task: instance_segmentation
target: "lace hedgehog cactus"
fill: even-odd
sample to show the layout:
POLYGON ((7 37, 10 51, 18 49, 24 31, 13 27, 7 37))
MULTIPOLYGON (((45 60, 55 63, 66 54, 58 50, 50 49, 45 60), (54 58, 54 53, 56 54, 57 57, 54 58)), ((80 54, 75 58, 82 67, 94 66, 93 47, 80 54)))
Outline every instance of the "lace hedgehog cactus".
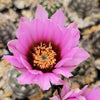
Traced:
POLYGON ((70 22, 73 22, 74 21, 78 23, 78 27, 81 29, 94 25, 100 20, 100 16, 99 18, 100 14, 100 9, 98 4, 97 6, 98 2, 97 0, 92 0, 94 1, 90 0, 63 0, 63 7, 65 15, 67 16, 70 22))
POLYGON ((69 4, 69 9, 70 7, 73 11, 77 12, 78 16, 84 18, 87 16, 91 15, 96 7, 97 7, 97 4, 98 0, 71 0, 69 4))
POLYGON ((49 17, 53 14, 60 8, 61 8, 62 4, 62 1, 60 0, 42 0, 41 5, 48 11, 49 15, 49 17))
POLYGON ((23 85, 19 84, 17 80, 17 76, 22 73, 20 72, 15 69, 12 70, 7 72, 9 73, 7 74, 9 79, 9 85, 13 91, 13 98, 15 100, 14 98, 19 99, 26 99, 24 98, 29 97, 37 94, 40 90, 40 88, 36 85, 27 85, 29 84, 23 85))
POLYGON ((15 31, 16 29, 14 25, 11 21, 7 19, 7 17, 1 14, 0 15, 0 48, 4 48, 7 47, 7 42, 10 41, 10 40, 15 38, 15 31))
POLYGON ((75 23, 70 24, 67 28, 64 27, 65 23, 65 18, 60 8, 54 15, 53 14, 49 20, 48 17, 48 13, 44 10, 42 6, 39 6, 37 9, 34 20, 30 21, 26 18, 21 18, 18 30, 16 34, 17 38, 18 39, 13 40, 8 43, 8 47, 10 51, 14 54, 13 56, 7 55, 6 54, 3 58, 10 62, 12 64, 13 64, 16 69, 23 72, 23 74, 18 77, 18 80, 20 84, 38 84, 42 90, 47 90, 51 87, 51 83, 57 85, 61 85, 65 82, 61 79, 61 75, 62 75, 68 78, 72 76, 71 71, 80 63, 89 57, 89 55, 83 48, 79 48, 77 45, 79 44, 79 40, 80 36, 79 31, 77 27, 77 24, 75 23))

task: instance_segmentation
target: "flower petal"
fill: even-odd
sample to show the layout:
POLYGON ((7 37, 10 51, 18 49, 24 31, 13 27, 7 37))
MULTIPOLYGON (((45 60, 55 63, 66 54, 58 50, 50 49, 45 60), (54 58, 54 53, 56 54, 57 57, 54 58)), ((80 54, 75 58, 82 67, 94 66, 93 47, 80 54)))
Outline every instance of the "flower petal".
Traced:
POLYGON ((62 56, 66 55, 64 54, 68 52, 67 51, 78 45, 79 43, 80 34, 78 33, 80 33, 77 27, 77 24, 75 23, 71 23, 73 24, 70 24, 68 28, 63 28, 63 30, 62 30, 64 35, 63 36, 63 41, 61 41, 61 45, 62 49, 61 54, 62 56))
POLYGON ((32 21, 31 24, 31 29, 33 41, 38 41, 44 38, 43 37, 45 27, 44 22, 38 19, 36 19, 32 21))
POLYGON ((17 50, 16 46, 18 41, 16 38, 16 40, 12 40, 7 43, 9 44, 7 44, 10 51, 11 52, 15 54, 13 55, 18 55, 16 54, 21 53, 17 50))
POLYGON ((28 70, 30 73, 35 74, 43 74, 43 72, 38 70, 28 70))
POLYGON ((53 70, 54 73, 63 75, 64 76, 68 78, 72 76, 73 76, 66 68, 62 67, 58 68, 57 68, 53 70))
POLYGON ((66 55, 66 58, 72 56, 72 59, 64 63, 63 66, 73 66, 73 65, 77 65, 80 64, 80 63, 89 57, 89 54, 83 48, 74 48, 68 55, 66 55), (75 52, 75 51, 77 51, 75 52), (73 56, 72 55, 73 55, 73 56))
POLYGON ((34 78, 35 80, 35 75, 30 73, 31 72, 27 71, 25 72, 17 78, 19 83, 22 84, 33 84, 34 78))
POLYGON ((16 33, 17 39, 19 37, 21 33, 20 30, 20 29, 24 31, 25 30, 21 27, 23 27, 22 24, 23 22, 23 24, 28 23, 30 22, 28 18, 24 17, 21 17, 20 19, 19 28, 16 33))
POLYGON ((72 72, 77 66, 78 65, 74 66, 66 66, 65 68, 70 72, 72 72))
POLYGON ((48 99, 51 100, 60 100, 59 95, 58 96, 54 96, 48 99))
POLYGON ((72 94, 74 90, 73 89, 67 93, 62 99, 63 100, 69 99, 67 98, 72 94))
POLYGON ((41 5, 39 5, 36 11, 35 16, 36 19, 39 19, 44 21, 44 20, 48 19, 48 14, 45 10, 41 5))
POLYGON ((61 91, 61 97, 63 98, 69 91, 70 87, 69 83, 65 83, 61 91))
POLYGON ((61 9, 59 9, 51 18, 52 22, 54 22, 59 25, 59 26, 63 28, 65 24, 65 18, 63 13, 61 9))
POLYGON ((23 72, 25 72, 27 70, 22 64, 19 60, 20 59, 14 56, 5 55, 4 57, 3 55, 3 59, 7 60, 9 62, 13 65, 14 65, 15 68, 23 72))
POLYGON ((60 76, 57 75, 53 73, 46 73, 46 76, 49 77, 50 82, 53 84, 57 85, 61 85, 65 82, 61 80, 60 76))
POLYGON ((90 56, 89 55, 83 48, 74 47, 76 48, 73 48, 71 51, 70 49, 68 53, 67 51, 67 53, 62 60, 57 63, 55 67, 66 66, 74 66, 79 64, 90 56))
POLYGON ((78 29, 77 24, 78 23, 73 22, 75 23, 71 23, 68 28, 70 28, 73 35, 73 47, 79 44, 80 32, 78 29))
POLYGON ((28 49, 31 44, 33 43, 32 33, 31 29, 32 31, 32 27, 31 22, 26 22, 28 23, 22 22, 21 21, 18 29, 19 34, 20 32, 20 36, 18 38, 18 44, 16 48, 20 51, 24 49, 26 49, 24 51, 28 49))
POLYGON ((22 63, 28 70, 32 70, 32 68, 30 64, 29 64, 24 56, 20 55, 20 59, 22 63))
POLYGON ((89 92, 90 87, 91 86, 87 85, 82 89, 81 94, 82 96, 86 97, 86 96, 89 92))
POLYGON ((75 99, 78 100, 88 100, 83 96, 79 96, 75 99))
POLYGON ((65 58, 59 61, 55 66, 55 68, 57 68, 63 66, 64 63, 70 60, 72 60, 71 56, 70 58, 65 58))
POLYGON ((49 78, 45 73, 41 75, 36 75, 35 80, 34 78, 34 83, 39 85, 41 89, 42 88, 44 90, 48 90, 51 86, 49 79, 49 78))
POLYGON ((100 87, 96 87, 92 89, 86 97, 86 100, 100 100, 100 87))

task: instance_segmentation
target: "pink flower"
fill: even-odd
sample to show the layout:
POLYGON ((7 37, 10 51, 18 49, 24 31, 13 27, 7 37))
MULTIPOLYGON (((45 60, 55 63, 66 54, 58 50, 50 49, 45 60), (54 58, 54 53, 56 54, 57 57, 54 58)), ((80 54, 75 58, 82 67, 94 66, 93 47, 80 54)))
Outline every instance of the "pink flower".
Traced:
POLYGON ((61 9, 56 12, 51 18, 52 19, 48 19, 48 13, 41 7, 43 6, 39 6, 37 9, 34 20, 30 21, 26 18, 21 18, 18 30, 16 35, 17 37, 17 39, 13 40, 8 43, 8 47, 10 51, 15 55, 13 56, 4 56, 3 58, 10 62, 11 64, 15 66, 15 68, 23 72, 23 74, 17 78, 20 84, 37 84, 44 90, 48 90, 51 86, 50 82, 51 83, 57 85, 63 84, 63 82, 61 79, 60 75, 62 75, 68 78, 72 75, 70 71, 74 69, 76 65, 77 65, 84 60, 89 57, 88 53, 83 49, 78 47, 77 44, 78 46, 80 36, 79 31, 77 28, 77 24, 75 23, 70 24, 67 28, 64 28, 65 22, 65 18, 61 10, 61 9))
POLYGON ((70 86, 69 83, 66 83, 63 87, 61 91, 61 98, 58 94, 57 91, 55 92, 54 96, 49 99, 52 100, 100 100, 100 87, 97 87, 93 88, 90 92, 90 90, 89 86, 85 86, 81 91, 79 88, 73 89, 75 88, 71 89, 70 90, 70 86))
POLYGON ((92 89, 93 90, 89 92, 87 96, 86 94, 86 100, 100 100, 100 87, 96 87, 92 89))

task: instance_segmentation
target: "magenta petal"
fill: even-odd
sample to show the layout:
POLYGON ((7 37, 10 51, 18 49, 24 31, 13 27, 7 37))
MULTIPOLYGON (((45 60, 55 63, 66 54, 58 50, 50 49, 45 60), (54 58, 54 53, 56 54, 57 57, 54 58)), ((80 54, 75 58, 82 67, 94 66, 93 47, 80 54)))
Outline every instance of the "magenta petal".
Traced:
POLYGON ((69 83, 65 83, 61 91, 61 95, 62 99, 69 91, 70 89, 70 87, 69 83))
MULTIPOLYGON (((73 89, 67 93, 62 99, 63 100, 64 100, 68 99, 68 97, 72 94, 73 94, 74 89, 73 91, 73 89)), ((69 99, 69 100, 70 100, 71 99, 69 99)))
POLYGON ((49 78, 45 73, 41 75, 36 75, 35 80, 34 78, 34 83, 39 85, 41 89, 42 88, 44 90, 48 90, 51 86, 49 79, 49 78))
POLYGON ((30 38, 26 35, 28 34, 23 34, 19 37, 18 42, 18 43, 16 47, 18 50, 19 51, 23 54, 25 55, 27 52, 29 48, 32 43, 32 38, 30 38))
POLYGON ((38 70, 28 70, 30 73, 35 74, 43 74, 43 72, 38 70))
POLYGON ((19 40, 17 45, 16 48, 19 52, 20 54, 25 55, 27 53, 28 49, 27 49, 22 45, 18 43, 20 43, 19 40))
MULTIPOLYGON (((71 98, 69 99, 67 100, 79 100, 81 99, 73 98, 71 98)), ((61 99, 64 100, 66 99, 61 99)))
POLYGON ((66 52, 67 54, 67 51, 74 47, 78 45, 79 43, 80 34, 78 33, 80 33, 77 27, 77 24, 76 23, 72 23, 72 24, 68 26, 71 26, 67 28, 63 28, 63 30, 62 30, 64 34, 63 41, 61 42, 62 52, 61 50, 61 54, 63 57, 66 52))
POLYGON ((31 28, 32 32, 32 35, 33 41, 37 41, 41 40, 41 37, 43 40, 43 37, 45 26, 44 22, 38 19, 36 19, 32 21, 32 30, 31 28))
POLYGON ((48 14, 45 10, 40 4, 37 9, 35 14, 35 18, 39 19, 44 21, 44 20, 48 19, 48 14))
POLYGON ((66 66, 65 68, 70 72, 72 72, 77 66, 78 65, 74 66, 66 66))
POLYGON ((74 90, 74 93, 69 96, 71 98, 76 97, 76 98, 82 94, 82 90, 81 90, 78 88, 74 90))
MULTIPOLYGON (((60 46, 61 44, 61 40, 63 40, 63 38, 62 34, 63 34, 59 27, 55 27, 56 30, 55 31, 52 36, 52 38, 55 43, 55 44, 60 46)), ((52 25, 52 27, 53 27, 53 26, 52 25)))
POLYGON ((31 73, 27 71, 25 72, 17 78, 20 84, 32 84, 34 80, 35 76, 36 75, 31 74, 31 73))
POLYGON ((66 68, 62 67, 58 68, 57 68, 53 70, 54 73, 63 75, 64 76, 68 78, 72 76, 73 76, 66 68))
POLYGON ((71 23, 68 27, 71 31, 70 31, 72 35, 73 33, 73 44, 72 42, 73 46, 73 47, 79 44, 80 32, 78 29, 77 24, 78 23, 73 22, 75 23, 71 23))
POLYGON ((77 28, 77 24, 78 23, 75 22, 71 23, 68 27, 68 28, 72 28, 76 29, 77 28))
POLYGON ((59 68, 59 63, 60 63, 64 66, 72 66, 77 65, 89 57, 89 54, 82 48, 75 47, 75 49, 74 47, 71 51, 70 49, 68 53, 67 51, 67 55, 66 53, 64 57, 56 66, 57 67, 58 66, 59 68), (68 60, 68 58, 69 58, 69 59, 68 60))
POLYGON ((33 39, 32 39, 32 31, 31 31, 32 29, 31 29, 32 28, 31 22, 28 22, 28 23, 23 23, 23 22, 20 22, 20 25, 18 31, 20 33, 20 36, 18 37, 18 44, 17 47, 20 52, 20 47, 22 51, 23 49, 26 49, 24 51, 28 49, 30 45, 33 43, 33 39), (21 46, 19 46, 20 44, 21 46), (21 47, 22 46, 22 47, 21 47))
POLYGON ((49 99, 50 100, 60 100, 59 94, 58 96, 54 96, 49 99))
POLYGON ((53 41, 56 45, 60 44, 60 41, 62 37, 62 32, 58 26, 57 26, 49 20, 44 23, 44 28, 45 26, 44 31, 43 38, 47 41, 53 41))
POLYGON ((66 58, 71 58, 71 60, 80 48, 78 47, 74 47, 76 48, 73 48, 66 52, 68 53, 64 54, 63 59, 66 58))
POLYGON ((27 71, 24 73, 19 77, 18 78, 19 83, 22 84, 38 84, 43 90, 47 90, 51 87, 49 79, 45 74, 37 75, 38 74, 33 74, 28 71, 27 71))
MULTIPOLYGON (((83 61, 89 57, 89 55, 83 48, 79 48, 79 50, 77 47, 77 52, 72 51, 73 54, 74 52, 72 59, 73 60, 70 60, 64 63, 64 66, 68 66, 77 65, 81 63, 83 61)), ((68 54, 68 56, 69 56, 69 55, 68 54)))
POLYGON ((86 100, 100 100, 100 87, 95 87, 95 89, 94 87, 86 97, 86 100))
POLYGON ((7 60, 9 62, 13 65, 14 65, 15 68, 23 72, 27 70, 23 65, 19 62, 17 57, 7 55, 2 57, 4 58, 3 59, 7 60))
POLYGON ((32 70, 32 68, 30 64, 28 62, 25 57, 21 55, 20 58, 20 59, 22 63, 28 70, 32 70))
MULTIPOLYGON (((88 100, 83 96, 79 96, 75 99, 78 100, 88 100)), ((74 99, 73 98, 73 100, 74 100, 74 99)))
POLYGON ((21 67, 21 66, 18 61, 16 57, 14 56, 6 55, 2 57, 4 58, 3 59, 7 60, 9 62, 13 65, 16 66, 16 65, 21 67))
POLYGON ((51 18, 52 22, 54 22, 59 25, 59 26, 63 28, 65 24, 65 18, 63 13, 61 9, 59 9, 51 18))
POLYGON ((86 96, 89 92, 90 86, 88 85, 86 85, 82 90, 81 92, 82 96, 86 97, 86 96))
POLYGON ((19 52, 16 47, 18 40, 12 40, 10 41, 9 41, 7 45, 8 45, 9 50, 13 53, 14 53, 15 56, 18 52, 19 54, 19 52))
POLYGON ((58 85, 62 85, 64 83, 61 79, 60 76, 57 75, 53 73, 46 73, 46 76, 49 77, 50 82, 53 84, 58 85))
POLYGON ((19 37, 21 33, 20 30, 20 29, 23 30, 22 27, 23 27, 22 24, 23 22, 23 24, 28 23, 30 22, 28 18, 22 17, 21 16, 20 21, 19 28, 16 33, 17 39, 19 37))
POLYGON ((55 69, 56 68, 63 66, 64 63, 72 59, 73 58, 65 58, 61 60, 55 65, 55 69))

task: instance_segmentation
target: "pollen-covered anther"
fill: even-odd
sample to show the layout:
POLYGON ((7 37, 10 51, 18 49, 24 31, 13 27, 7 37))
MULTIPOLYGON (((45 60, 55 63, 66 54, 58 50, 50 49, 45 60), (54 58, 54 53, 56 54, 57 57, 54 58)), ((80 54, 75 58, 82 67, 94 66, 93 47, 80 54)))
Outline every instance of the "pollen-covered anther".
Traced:
POLYGON ((33 60, 33 66, 38 67, 40 69, 48 69, 48 68, 52 69, 56 63, 56 57, 55 59, 56 53, 52 48, 53 47, 49 45, 48 47, 46 44, 42 44, 42 46, 40 46, 34 47, 34 51, 35 50, 33 54, 32 52, 33 60))

